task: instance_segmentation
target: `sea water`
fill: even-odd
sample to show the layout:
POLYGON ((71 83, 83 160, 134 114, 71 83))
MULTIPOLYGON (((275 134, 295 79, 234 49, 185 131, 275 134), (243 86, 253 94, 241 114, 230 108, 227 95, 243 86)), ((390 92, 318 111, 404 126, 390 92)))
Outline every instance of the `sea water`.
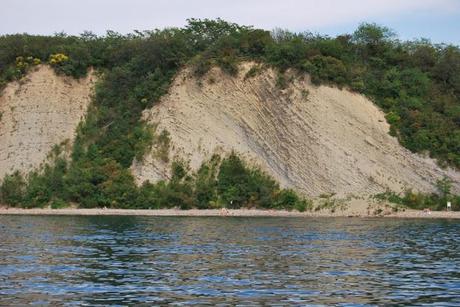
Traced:
POLYGON ((409 219, 311 218, 241 217, 192 217, 48 216, 0 216, 0 306, 11 306, 27 304, 76 305, 163 305, 171 303, 182 305, 306 305, 313 304, 372 305, 431 304, 460 305, 460 221, 409 219))

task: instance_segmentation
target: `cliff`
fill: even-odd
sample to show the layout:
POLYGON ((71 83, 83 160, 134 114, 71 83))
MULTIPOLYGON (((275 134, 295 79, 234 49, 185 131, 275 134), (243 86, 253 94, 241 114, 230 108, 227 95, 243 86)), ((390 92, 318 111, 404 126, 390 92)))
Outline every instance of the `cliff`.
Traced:
POLYGON ((24 174, 39 167, 46 159, 54 145, 64 145, 65 149, 70 150, 78 124, 84 119, 91 99, 92 89, 95 77, 91 71, 86 78, 78 79, 57 75, 49 66, 41 65, 32 70, 20 81, 9 83, 5 89, 1 92, 0 101, 0 178, 17 170, 24 174))
POLYGON ((169 93, 153 108, 144 112, 144 119, 156 127, 157 134, 164 130, 170 132, 170 142, 169 163, 157 158, 155 146, 141 161, 135 161, 132 170, 139 184, 147 180, 153 182, 170 178, 170 162, 177 158, 189 161, 192 169, 196 169, 214 153, 227 153, 234 150, 269 173, 285 187, 291 187, 311 197, 326 193, 336 193, 340 196, 353 195, 369 195, 390 189, 397 192, 407 189, 424 192, 434 192, 436 181, 446 175, 454 180, 454 190, 460 190, 460 174, 452 170, 441 170, 434 161, 412 153, 400 145, 395 137, 389 136, 389 127, 382 112, 367 97, 334 87, 312 85, 307 76, 301 77, 288 74, 288 85, 284 90, 277 86, 277 73, 270 69, 265 69, 249 79, 247 73, 255 63, 244 63, 236 77, 232 77, 215 68, 198 80, 187 68, 177 75, 169 93))
MULTIPOLYGON (((284 187, 292 188, 306 195, 315 197, 327 193, 334 193, 341 197, 371 195, 388 189, 398 192, 408 189, 423 192, 434 192, 436 181, 446 175, 453 179, 455 192, 460 190, 460 173, 450 169, 443 170, 431 159, 412 153, 401 146, 395 138, 389 135, 389 127, 382 112, 366 97, 346 90, 328 86, 314 86, 306 75, 299 76, 286 72, 287 86, 280 89, 278 73, 268 68, 261 69, 254 63, 245 63, 240 66, 238 76, 231 76, 214 67, 200 79, 193 75, 190 68, 183 68, 176 77, 168 93, 152 108, 144 111, 142 118, 155 127, 157 134, 168 130, 170 142, 167 162, 157 154, 159 149, 157 144, 140 160, 135 160, 131 168, 138 184, 147 181, 153 182, 170 179, 171 162, 178 159, 189 162, 191 169, 195 170, 215 153, 224 154, 234 151, 272 176, 284 187), (254 67, 258 67, 255 74, 247 74, 254 67)), ((0 177, 18 170, 24 174, 39 167, 47 158, 54 145, 63 145, 69 152, 79 123, 84 119, 91 99, 92 89, 96 78, 93 72, 79 80, 58 75, 48 66, 40 65, 20 81, 10 83, 2 92, 0 99, 0 177)))

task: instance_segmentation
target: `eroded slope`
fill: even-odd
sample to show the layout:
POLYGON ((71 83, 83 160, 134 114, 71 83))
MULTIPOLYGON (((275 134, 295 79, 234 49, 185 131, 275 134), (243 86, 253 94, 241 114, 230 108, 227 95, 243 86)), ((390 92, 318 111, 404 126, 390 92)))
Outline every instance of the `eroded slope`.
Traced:
MULTIPOLYGON (((234 78, 215 68, 200 80, 192 77, 189 70, 184 70, 177 76, 169 94, 157 105, 144 113, 144 118, 152 124, 158 125, 157 131, 168 130, 171 138, 170 161, 176 158, 189 160, 193 170, 214 153, 223 153, 234 150, 260 166, 273 176, 285 187, 292 187, 310 196, 316 196, 323 193, 336 193, 340 196, 373 194, 388 189, 399 191, 408 188, 425 192, 433 191, 436 180, 447 174, 455 181, 455 189, 459 190, 460 174, 452 170, 442 171, 433 160, 413 154, 399 145, 396 139, 388 134, 389 128, 383 114, 371 101, 360 95, 348 91, 326 86, 315 87, 306 79, 294 78, 287 89, 281 90, 276 86, 277 74, 272 70, 268 69, 252 78, 245 78, 246 73, 253 64, 246 63, 241 67, 239 75, 234 78)), ((158 159, 154 153, 157 149, 153 148, 151 153, 133 164, 132 169, 139 183, 148 180, 153 182, 168 178, 170 165, 158 159)))
POLYGON ((18 170, 24 173, 37 168, 47 157, 54 145, 66 142, 70 146, 74 138, 77 125, 85 116, 90 100, 94 80, 94 76, 91 72, 88 77, 78 80, 69 77, 57 76, 49 66, 41 65, 35 69, 19 82, 12 82, 1 92, 0 101, 0 179, 6 174, 18 170))

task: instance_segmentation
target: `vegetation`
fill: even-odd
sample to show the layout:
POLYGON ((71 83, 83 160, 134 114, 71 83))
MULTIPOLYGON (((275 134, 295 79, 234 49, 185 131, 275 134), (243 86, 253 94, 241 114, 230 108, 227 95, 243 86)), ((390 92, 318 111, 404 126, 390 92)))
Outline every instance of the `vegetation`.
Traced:
POLYGON ((460 195, 453 195, 451 192, 451 188, 452 184, 451 180, 446 177, 437 181, 437 193, 428 194, 418 193, 408 190, 401 194, 399 194, 389 191, 375 195, 374 199, 386 201, 400 205, 403 205, 413 209, 420 209, 445 210, 447 202, 451 202, 453 212, 454 211, 460 211, 460 195))
MULTIPOLYGON (((85 178, 77 182, 68 180, 74 176, 67 167, 66 160, 56 156, 53 166, 46 165, 42 173, 33 172, 29 175, 27 181, 17 172, 12 175, 6 176, 0 190, 0 201, 13 206, 20 206, 25 208, 51 206, 51 208, 63 208, 77 195, 81 195, 78 203, 83 207, 96 207, 104 205, 116 208, 173 208, 178 207, 182 209, 201 208, 250 208, 279 209, 304 211, 312 208, 311 202, 301 198, 293 191, 288 189, 281 189, 277 183, 269 176, 256 167, 250 167, 233 152, 226 157, 222 158, 216 155, 202 165, 197 172, 192 173, 185 162, 177 161, 172 162, 171 179, 167 182, 161 181, 155 184, 145 182, 140 188, 136 188, 129 173, 116 173, 117 176, 105 181, 98 191, 87 183, 85 178)), ((99 173, 90 178, 104 177, 108 173, 106 169, 102 169, 99 173)), ((116 171, 115 165, 111 165, 111 171, 116 171)))
MULTIPOLYGON (((154 207, 175 205, 185 208, 223 206, 236 207, 247 206, 306 209, 310 206, 289 190, 281 190, 273 180, 258 170, 249 168, 235 155, 205 165, 195 174, 190 174, 183 162, 173 162, 173 176, 170 181, 136 187, 134 180, 128 169, 135 158, 141 158, 154 142, 158 148, 158 156, 165 162, 168 158, 169 138, 167 133, 157 135, 140 119, 142 110, 158 102, 160 97, 166 93, 175 74, 185 63, 192 63, 196 74, 201 77, 214 65, 218 65, 226 72, 233 75, 238 72, 238 61, 251 60, 273 66, 279 70, 278 85, 282 88, 288 85, 283 73, 288 69, 310 74, 315 84, 326 83, 348 88, 369 96, 386 112, 391 131, 404 146, 415 152, 426 152, 443 164, 460 168, 460 49, 450 45, 434 45, 425 40, 400 42, 389 29, 372 24, 363 24, 351 35, 342 35, 334 38, 306 33, 292 33, 284 30, 266 31, 238 25, 220 20, 199 20, 191 19, 186 27, 140 32, 124 35, 109 31, 104 37, 85 32, 79 36, 69 36, 61 33, 53 36, 36 36, 24 34, 0 36, 0 88, 8 82, 20 79, 32 66, 47 63, 60 73, 78 78, 85 75, 89 67, 95 67, 101 74, 101 80, 97 85, 91 109, 85 122, 80 125, 70 161, 57 157, 53 163, 23 178, 18 174, 7 176, 3 181, 0 200, 12 205, 39 206, 76 202, 83 207, 154 207)), ((257 74, 255 70, 247 74, 248 79, 257 74)))
POLYGON ((5 176, 2 183, 0 187, 0 196, 1 202, 14 206, 20 205, 22 203, 24 196, 25 181, 24 180, 19 172, 15 172, 14 174, 5 176))

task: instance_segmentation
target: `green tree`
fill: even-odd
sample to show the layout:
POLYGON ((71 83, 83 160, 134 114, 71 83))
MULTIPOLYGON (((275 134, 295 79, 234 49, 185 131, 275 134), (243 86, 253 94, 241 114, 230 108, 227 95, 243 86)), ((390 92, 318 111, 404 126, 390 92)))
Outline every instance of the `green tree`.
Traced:
POLYGON ((9 205, 13 206, 17 206, 22 204, 24 199, 24 195, 26 183, 21 174, 17 171, 10 175, 5 176, 2 183, 0 187, 0 203, 9 205))

